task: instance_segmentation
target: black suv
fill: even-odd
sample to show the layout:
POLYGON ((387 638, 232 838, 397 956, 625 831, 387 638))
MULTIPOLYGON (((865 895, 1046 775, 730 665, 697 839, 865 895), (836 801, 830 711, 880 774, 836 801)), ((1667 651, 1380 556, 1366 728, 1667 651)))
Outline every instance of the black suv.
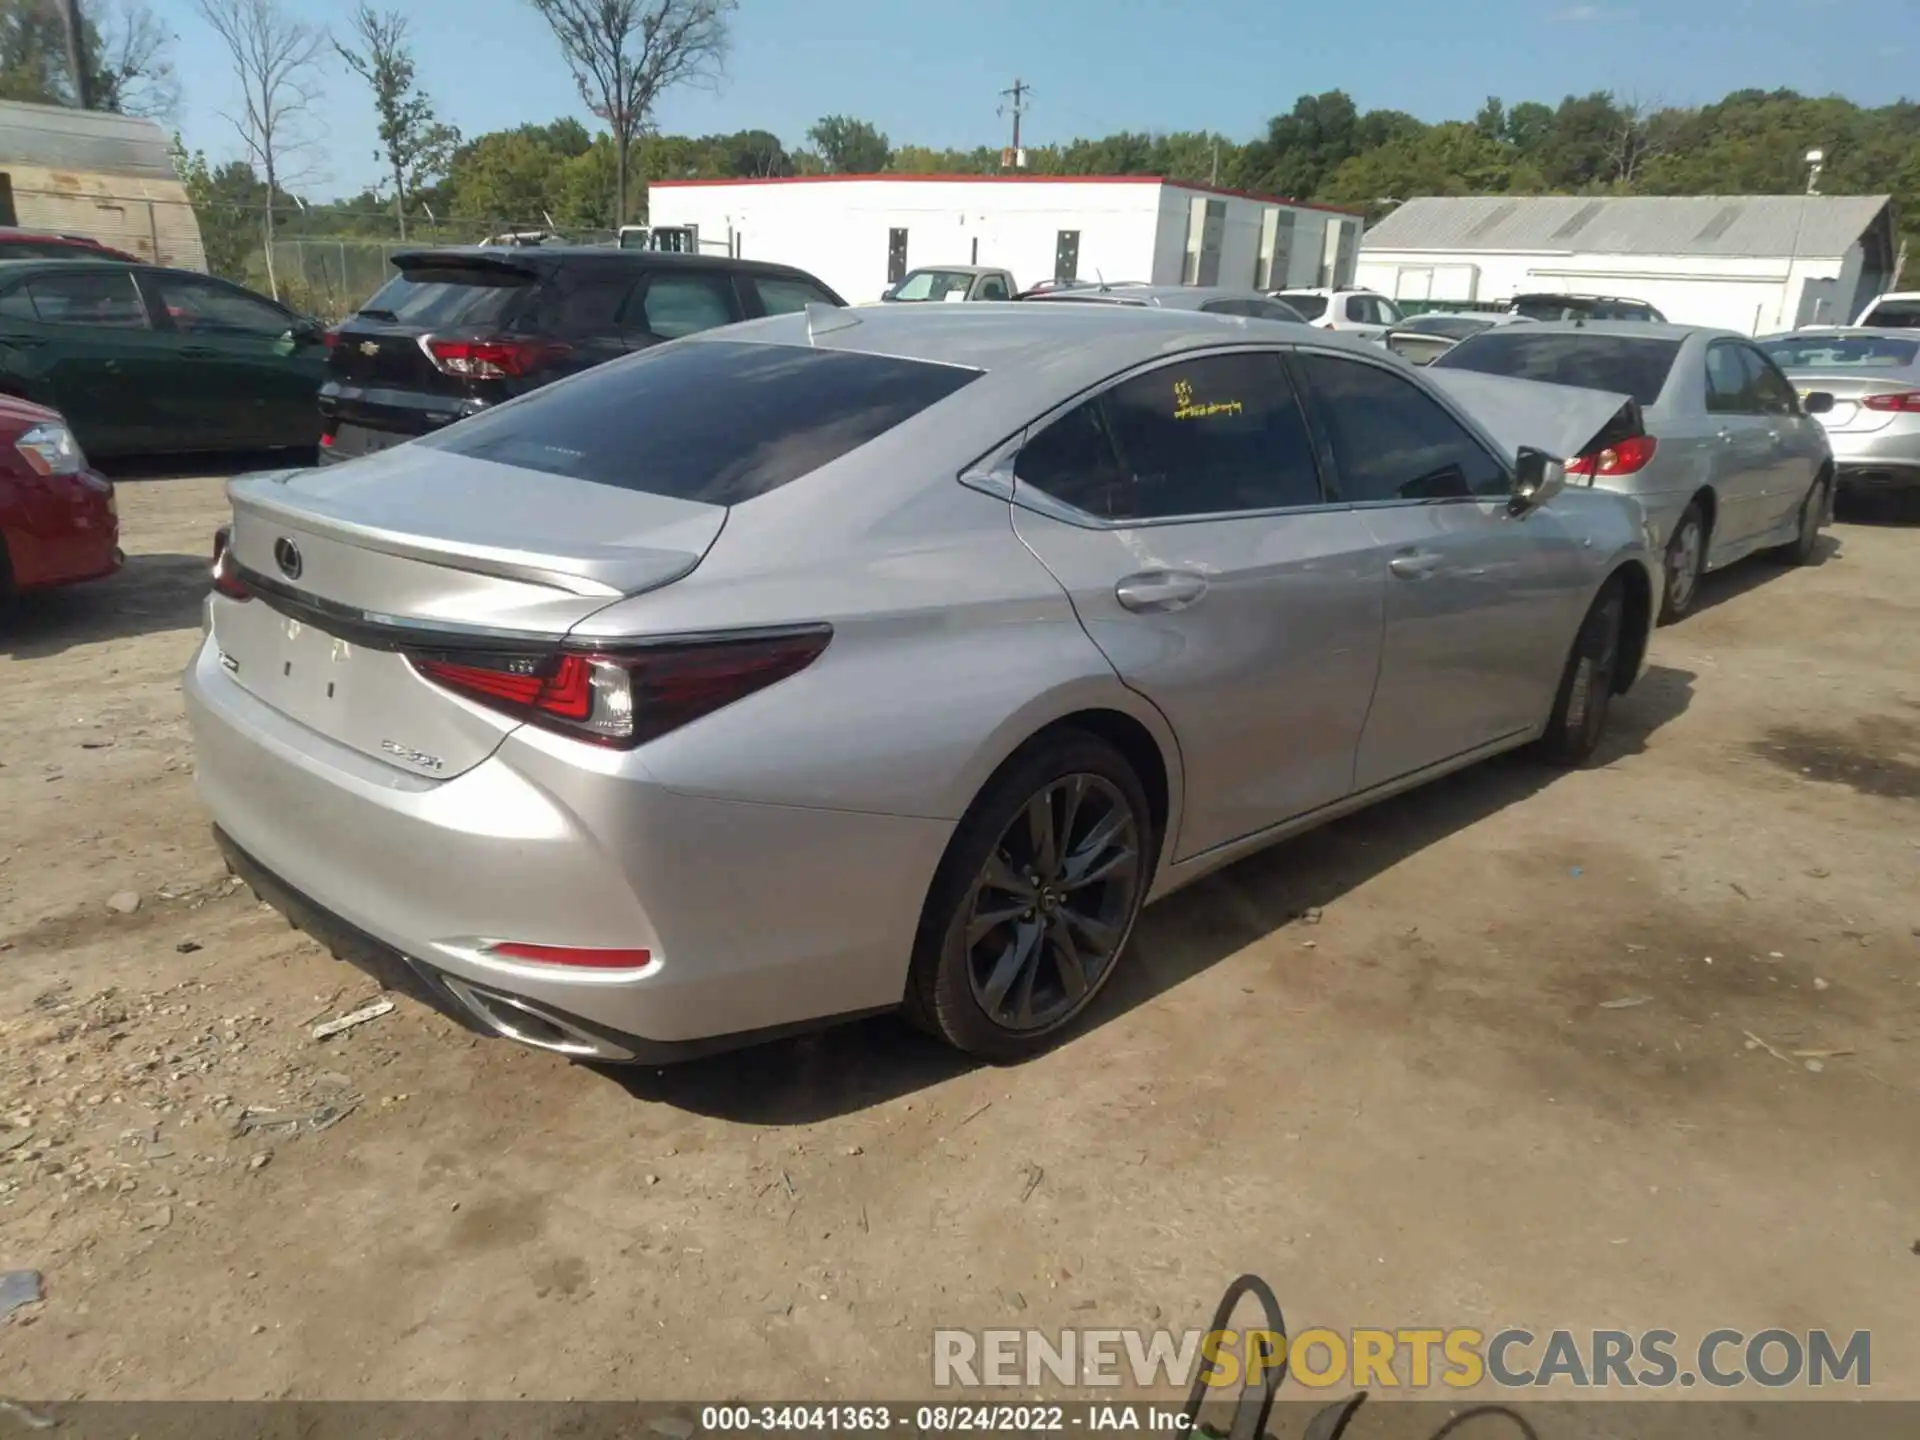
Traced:
POLYGON ((1509 312, 1540 322, 1571 321, 1628 321, 1650 323, 1665 323, 1665 316, 1652 305, 1639 300, 1614 297, 1537 293, 1516 296, 1510 303, 1509 312))
POLYGON ((730 258, 585 247, 499 247, 411 251, 393 257, 398 274, 328 336, 328 376, 318 395, 322 423, 321 460, 343 460, 387 448, 591 366, 688 334, 750 318, 797 311, 812 302, 841 307, 845 302, 817 279, 792 267, 730 258))

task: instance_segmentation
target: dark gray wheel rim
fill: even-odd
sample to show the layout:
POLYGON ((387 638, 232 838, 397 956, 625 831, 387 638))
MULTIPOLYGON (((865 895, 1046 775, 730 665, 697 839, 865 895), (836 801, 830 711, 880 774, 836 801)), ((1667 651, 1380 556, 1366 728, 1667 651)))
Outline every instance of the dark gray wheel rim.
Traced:
POLYGON ((1059 1023, 1085 1004, 1107 976, 1127 935, 1142 874, 1139 826, 1135 811, 1119 788, 1099 775, 1080 773, 1056 779, 1030 798, 1001 835, 975 882, 967 904, 964 939, 968 977, 976 1001, 994 1023, 1012 1031, 1033 1032, 1059 1023))
POLYGON ((1674 610, 1684 610, 1691 604, 1700 571, 1703 545, 1701 526, 1695 518, 1686 517, 1668 545, 1666 557, 1667 584, 1670 604, 1674 610))

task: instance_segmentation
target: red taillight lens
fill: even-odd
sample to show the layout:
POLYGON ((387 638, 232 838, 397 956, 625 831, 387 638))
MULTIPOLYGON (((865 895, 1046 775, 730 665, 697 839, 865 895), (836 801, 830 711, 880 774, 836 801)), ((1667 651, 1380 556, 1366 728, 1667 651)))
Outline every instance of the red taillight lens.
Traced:
POLYGON ((1567 463, 1565 469, 1567 474, 1591 477, 1606 477, 1630 475, 1643 469, 1652 461, 1657 449, 1657 440, 1651 436, 1639 436, 1624 440, 1593 455, 1582 456, 1567 463))
POLYGON ((342 344, 342 338, 337 328, 329 328, 322 332, 322 342, 327 351, 336 349, 342 344))
POLYGON ((243 602, 252 599, 251 591, 238 576, 231 553, 231 526, 221 526, 215 531, 211 572, 213 591, 227 598, 243 602))
POLYGON ((827 647, 832 631, 821 627, 794 632, 652 646, 622 654, 566 652, 542 655, 412 653, 408 658, 417 672, 456 693, 516 717, 577 738, 628 749, 672 731, 804 669, 827 647))
POLYGON ((589 968, 620 969, 639 969, 650 965, 652 957, 650 950, 645 948, 597 948, 543 945, 519 942, 496 942, 485 946, 488 954, 538 963, 589 968))
POLYGON ((553 363, 569 353, 569 346, 555 342, 517 339, 448 339, 426 336, 419 342, 434 364, 444 373, 470 379, 494 379, 523 377, 553 363))
POLYGON ((1885 413, 1920 413, 1920 392, 1902 392, 1890 394, 1877 394, 1866 397, 1862 402, 1865 409, 1885 413))

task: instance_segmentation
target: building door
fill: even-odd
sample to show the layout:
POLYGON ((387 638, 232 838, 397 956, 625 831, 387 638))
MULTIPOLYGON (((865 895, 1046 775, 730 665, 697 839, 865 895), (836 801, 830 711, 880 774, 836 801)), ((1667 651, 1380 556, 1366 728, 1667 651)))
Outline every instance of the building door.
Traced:
POLYGON ((890 228, 889 235, 887 281, 890 286, 898 283, 905 277, 907 269, 908 233, 907 228, 890 228))
POLYGON ((1077 230, 1059 230, 1056 236, 1056 257, 1053 278, 1067 280, 1077 279, 1077 268, 1081 233, 1077 230))

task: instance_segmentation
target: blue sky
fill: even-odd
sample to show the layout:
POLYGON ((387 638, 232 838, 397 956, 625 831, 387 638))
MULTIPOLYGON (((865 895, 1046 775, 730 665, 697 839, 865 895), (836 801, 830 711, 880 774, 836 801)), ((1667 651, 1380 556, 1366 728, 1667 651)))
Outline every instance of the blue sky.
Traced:
MULTIPOLYGON (((1212 130, 1247 139, 1300 93, 1345 88, 1363 108, 1398 107, 1427 120, 1468 117, 1491 92, 1511 101, 1606 89, 1650 103, 1697 104, 1741 87, 1787 87, 1877 104, 1920 93, 1911 69, 1920 56, 1920 2, 1905 0, 1675 0, 1196 0, 1186 5, 1157 0, 740 0, 727 76, 716 93, 671 93, 659 110, 664 130, 697 133, 765 127, 795 146, 819 115, 841 112, 872 120, 895 141, 947 146, 1005 143, 998 93, 1018 76, 1034 88, 1022 138, 1037 144, 1120 130, 1212 130)), ((469 134, 585 112, 551 35, 526 0, 375 0, 410 15, 422 83, 447 119, 469 134)), ((235 91, 228 61, 188 0, 149 0, 180 38, 175 54, 186 97, 179 120, 188 143, 220 161, 240 153, 222 113, 235 91)), ((335 61, 329 68, 310 194, 355 193, 379 174, 367 90, 335 61)), ((349 0, 281 0, 314 22, 343 25, 349 0)))

